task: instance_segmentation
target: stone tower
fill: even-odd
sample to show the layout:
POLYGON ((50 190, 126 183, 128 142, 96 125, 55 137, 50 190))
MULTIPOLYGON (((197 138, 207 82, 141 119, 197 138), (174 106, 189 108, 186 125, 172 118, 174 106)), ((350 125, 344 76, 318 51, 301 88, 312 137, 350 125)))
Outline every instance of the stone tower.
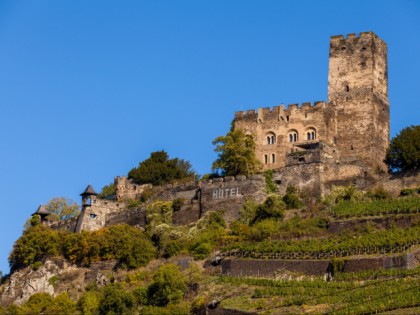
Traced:
POLYGON ((330 43, 328 89, 328 100, 335 108, 335 133, 334 142, 341 155, 340 163, 348 164, 361 163, 369 169, 369 173, 380 168, 385 170, 386 168, 383 162, 389 143, 389 119, 387 52, 387 45, 372 32, 364 32, 358 37, 354 34, 349 34, 346 39, 341 35, 331 37, 330 43))
POLYGON ((90 230, 95 229, 98 219, 97 217, 98 215, 94 209, 97 201, 97 194, 91 185, 88 185, 84 192, 79 195, 82 197, 82 209, 80 214, 78 220, 76 227, 76 232, 80 232, 82 230, 90 230))

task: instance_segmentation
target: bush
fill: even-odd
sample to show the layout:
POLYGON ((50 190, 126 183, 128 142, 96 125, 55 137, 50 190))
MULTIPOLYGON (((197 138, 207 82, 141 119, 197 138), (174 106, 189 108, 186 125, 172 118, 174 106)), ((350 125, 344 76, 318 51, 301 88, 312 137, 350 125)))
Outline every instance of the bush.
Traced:
POLYGON ((77 304, 77 309, 84 315, 93 315, 98 314, 99 310, 100 300, 100 295, 98 292, 92 291, 87 291, 79 300, 77 304))
POLYGON ((23 235, 15 242, 13 249, 9 257, 9 263, 12 271, 40 262, 46 256, 57 256, 61 254, 61 246, 60 242, 61 238, 59 232, 50 229, 42 224, 37 226, 31 227, 24 231, 23 235))
POLYGON ((285 208, 285 203, 283 202, 281 197, 276 195, 271 195, 269 196, 268 196, 264 203, 260 205, 257 207, 255 216, 251 223, 253 223, 266 219, 270 218, 277 219, 282 219, 283 217, 283 212, 285 208))
POLYGON ((277 188, 273 181, 273 170, 266 170, 264 173, 265 181, 266 185, 266 189, 268 193, 275 193, 277 189, 277 188))
POLYGON ((103 292, 102 299, 101 297, 99 309, 99 314, 123 314, 129 310, 133 308, 135 299, 131 293, 124 290, 120 285, 116 284, 112 284, 106 286, 103 292))
POLYGON ((269 238, 278 231, 278 228, 277 221, 272 219, 266 219, 259 222, 252 226, 249 237, 252 240, 257 241, 261 241, 265 240, 269 238))
POLYGON ((174 212, 179 211, 184 203, 185 200, 182 198, 177 198, 172 201, 172 208, 174 212))
POLYGON ((160 267, 153 277, 153 281, 149 287, 147 292, 149 304, 156 306, 165 306, 170 303, 174 304, 180 301, 183 297, 187 290, 186 280, 185 280, 184 276, 177 265, 171 264, 165 264, 160 267))
POLYGON ((303 202, 299 199, 297 188, 293 186, 288 186, 286 192, 286 193, 282 198, 283 201, 286 205, 286 209, 298 209, 304 206, 303 202))

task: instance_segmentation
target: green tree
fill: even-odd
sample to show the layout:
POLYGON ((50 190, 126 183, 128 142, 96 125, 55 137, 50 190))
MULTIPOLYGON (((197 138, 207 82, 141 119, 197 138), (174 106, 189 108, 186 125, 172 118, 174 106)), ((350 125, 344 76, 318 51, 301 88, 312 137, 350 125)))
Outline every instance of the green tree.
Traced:
POLYGON ((187 289, 186 279, 180 270, 179 266, 172 264, 165 264, 160 267, 153 277, 153 281, 148 288, 148 296, 149 304, 157 306, 164 306, 170 303, 176 303, 180 301, 183 297, 187 289))
POLYGON ((416 126, 410 126, 405 128, 395 137, 391 140, 389 148, 386 155, 385 162, 388 166, 391 171, 400 171, 415 170, 420 169, 420 125, 416 126))
POLYGON ((115 195, 115 187, 114 183, 110 183, 109 185, 105 185, 102 189, 100 193, 98 195, 99 198, 106 199, 114 199, 115 195))
POLYGON ((159 185, 173 181, 189 178, 194 179, 196 174, 192 169, 190 162, 178 158, 170 159, 167 152, 163 151, 152 152, 149 158, 140 163, 138 167, 133 169, 128 173, 128 177, 132 179, 139 184, 144 184, 149 183, 155 185, 159 185))
POLYGON ((9 262, 12 271, 41 261, 46 256, 56 256, 61 254, 61 244, 60 242, 61 238, 59 232, 48 228, 43 225, 37 225, 39 226, 29 227, 23 234, 14 244, 13 249, 9 257, 9 262))
POLYGON ((126 291, 118 284, 111 284, 106 286, 103 292, 103 295, 100 301, 99 314, 108 315, 125 314, 128 310, 132 309, 135 303, 134 297, 131 293, 126 291))
POLYGON ((75 217, 79 215, 80 211, 78 204, 70 198, 62 197, 55 197, 49 201, 46 205, 46 209, 51 213, 48 217, 48 219, 53 221, 64 220, 75 217))
POLYGON ((261 168, 261 163, 255 158, 255 144, 252 136, 246 134, 241 130, 231 130, 224 136, 219 136, 213 141, 213 145, 217 145, 214 151, 218 153, 218 158, 213 162, 212 170, 221 170, 223 176, 247 175, 258 172, 261 168))

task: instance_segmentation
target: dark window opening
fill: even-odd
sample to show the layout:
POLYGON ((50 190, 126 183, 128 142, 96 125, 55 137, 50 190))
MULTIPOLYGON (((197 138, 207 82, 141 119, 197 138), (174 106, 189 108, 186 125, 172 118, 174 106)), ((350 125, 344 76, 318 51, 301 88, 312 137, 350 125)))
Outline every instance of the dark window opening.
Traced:
POLYGON ((350 86, 346 85, 346 92, 349 92, 349 87, 350 86))
POLYGON ((268 155, 264 155, 265 164, 268 164, 268 155))
POLYGON ((354 148, 352 144, 350 148, 352 150, 354 150, 354 148))
POLYGON ((272 154, 272 163, 275 163, 275 154, 272 154))
POLYGON ((286 116, 286 120, 289 121, 289 116, 286 116))

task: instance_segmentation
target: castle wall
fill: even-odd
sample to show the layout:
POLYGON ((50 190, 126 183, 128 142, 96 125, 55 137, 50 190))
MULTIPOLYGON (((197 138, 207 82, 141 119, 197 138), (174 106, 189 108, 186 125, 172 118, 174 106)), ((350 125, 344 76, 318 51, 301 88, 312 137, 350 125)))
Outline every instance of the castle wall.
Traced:
POLYGON ((126 200, 138 198, 145 190, 151 188, 152 186, 151 184, 147 184, 139 185, 134 183, 125 176, 119 177, 121 176, 118 176, 114 178, 115 195, 116 200, 121 202, 126 200))
POLYGON ((75 231, 78 232, 82 230, 86 230, 91 231, 100 229, 106 225, 106 218, 108 214, 112 213, 116 213, 120 212, 125 211, 126 207, 125 203, 116 201, 99 199, 93 198, 91 204, 83 207, 81 213, 78 218, 78 220, 75 231))
POLYGON ((208 211, 224 211, 224 217, 228 222, 232 221, 239 216, 240 210, 248 198, 249 198, 257 202, 261 202, 265 199, 266 193, 265 187, 266 187, 264 175, 251 175, 247 177, 241 175, 235 177, 231 176, 223 178, 218 178, 201 183, 201 205, 202 215, 208 211))
MULTIPOLYGON (((286 271, 300 273, 307 275, 325 275, 332 261, 328 260, 296 260, 274 259, 226 259, 221 262, 221 271, 222 275, 244 277, 248 276, 257 277, 275 277, 276 273, 286 270, 286 271)), ((357 258, 344 258, 344 267, 343 272, 357 272, 371 270, 397 268, 414 268, 420 264, 420 249, 416 249, 408 253, 384 256, 357 258)))
POLYGON ((322 141, 329 145, 333 144, 334 138, 334 122, 331 118, 334 114, 334 108, 324 102, 315 102, 315 104, 307 103, 303 103, 300 108, 297 104, 291 104, 286 109, 284 105, 276 106, 271 110, 268 108, 261 108, 256 111, 235 112, 234 127, 240 129, 247 134, 251 134, 254 136, 256 157, 262 162, 264 169, 276 169, 286 166, 286 154, 295 151, 294 144, 299 143, 311 143, 315 141, 322 141), (308 133, 314 132, 314 139, 308 139, 308 133), (275 135, 275 141, 271 140, 270 135, 275 135), (293 137, 296 132, 296 139, 293 137), (273 163, 273 153, 275 158, 273 163), (292 142, 290 137, 292 134, 292 142))

